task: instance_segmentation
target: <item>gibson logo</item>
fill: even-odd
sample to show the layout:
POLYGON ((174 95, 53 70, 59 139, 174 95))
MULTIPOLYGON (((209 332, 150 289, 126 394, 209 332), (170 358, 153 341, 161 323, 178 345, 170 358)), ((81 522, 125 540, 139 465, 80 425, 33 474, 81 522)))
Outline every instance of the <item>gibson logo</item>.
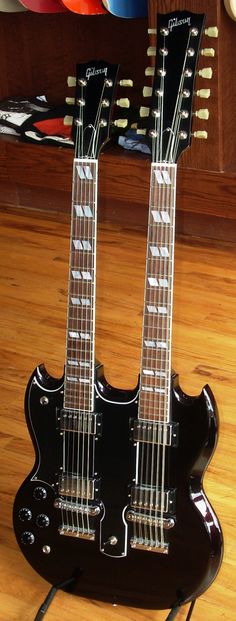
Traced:
POLYGON ((180 26, 186 23, 190 26, 191 24, 191 17, 189 17, 181 19, 178 20, 177 16, 176 18, 169 19, 168 24, 168 28, 171 32, 173 28, 176 27, 180 26))
POLYGON ((86 77, 89 81, 90 77, 92 77, 101 74, 105 74, 103 75, 107 76, 107 67, 103 68, 97 69, 94 67, 88 67, 86 71, 86 77))

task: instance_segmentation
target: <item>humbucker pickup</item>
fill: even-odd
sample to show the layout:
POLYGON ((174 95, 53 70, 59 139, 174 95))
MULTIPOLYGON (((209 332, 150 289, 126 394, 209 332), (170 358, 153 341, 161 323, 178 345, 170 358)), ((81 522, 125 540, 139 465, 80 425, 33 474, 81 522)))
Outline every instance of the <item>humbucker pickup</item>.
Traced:
POLYGON ((57 418, 59 422, 60 431, 74 432, 77 433, 89 435, 100 436, 102 431, 102 415, 97 413, 75 411, 73 410, 62 409, 57 411, 57 418))
POLYGON ((137 442, 150 443, 159 445, 170 446, 174 447, 178 446, 178 423, 172 423, 157 422, 138 419, 136 420, 134 419, 130 421, 131 423, 131 427, 132 437, 133 441, 137 442))
POLYGON ((164 513, 173 514, 175 511, 175 490, 171 489, 162 491, 160 488, 156 488, 149 486, 140 486, 136 485, 131 488, 131 500, 130 505, 135 509, 140 509, 163 512, 164 513))
POLYGON ((99 481, 98 479, 78 477, 74 475, 60 475, 59 480, 58 491, 61 496, 70 496, 78 498, 82 498, 88 500, 93 500, 97 497, 99 489, 99 481))

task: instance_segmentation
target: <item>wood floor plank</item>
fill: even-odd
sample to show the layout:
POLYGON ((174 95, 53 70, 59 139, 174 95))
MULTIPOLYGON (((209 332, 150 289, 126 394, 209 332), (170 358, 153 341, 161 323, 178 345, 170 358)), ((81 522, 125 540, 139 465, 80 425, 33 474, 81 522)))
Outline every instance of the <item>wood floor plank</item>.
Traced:
MULTIPOLYGON (((1 458, 0 481, 1 517, 0 543, 1 547, 0 568, 0 621, 32 621, 48 590, 48 584, 31 569, 18 549, 12 529, 12 504, 16 491, 33 464, 34 456, 23 413, 24 390, 31 372, 39 362, 44 361, 51 375, 61 376, 64 362, 69 240, 69 219, 62 215, 55 220, 48 214, 29 210, 27 214, 4 208, 0 211, 1 225, 0 274, 1 310, 1 354, 0 361, 1 383, 0 437, 1 458)), ((181 388, 188 394, 199 394, 204 384, 209 382, 218 404, 221 426, 218 446, 205 477, 205 489, 222 524, 225 541, 225 552, 223 564, 217 579, 197 603, 193 616, 194 621, 220 621, 234 618, 236 571, 235 528, 236 518, 235 495, 235 435, 236 333, 235 312, 235 247, 231 244, 215 242, 187 237, 179 237, 176 244, 173 341, 173 366, 180 375, 181 388)), ((123 388, 136 386, 139 369, 146 240, 141 232, 102 223, 99 227, 98 242, 96 355, 104 365, 107 379, 112 385, 123 388)), ((59 592, 44 620, 87 621, 94 617, 98 621, 161 621, 165 619, 166 612, 112 606, 59 592)), ((180 611, 178 618, 184 620, 186 611, 180 611)))

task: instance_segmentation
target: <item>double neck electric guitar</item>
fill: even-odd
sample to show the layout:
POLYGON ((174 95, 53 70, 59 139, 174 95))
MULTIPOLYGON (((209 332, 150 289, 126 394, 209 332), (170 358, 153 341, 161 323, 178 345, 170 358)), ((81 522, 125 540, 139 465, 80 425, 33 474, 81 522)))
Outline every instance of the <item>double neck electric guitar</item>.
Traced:
POLYGON ((147 608, 167 608, 190 601, 205 591, 216 576, 222 558, 222 536, 220 526, 202 487, 202 478, 217 441, 217 408, 209 387, 205 386, 198 397, 186 396, 179 387, 178 378, 171 370, 171 349, 177 159, 191 141, 192 96, 204 16, 187 12, 158 15, 157 50, 149 130, 149 142, 152 153, 141 367, 139 385, 132 391, 119 390, 107 384, 101 365, 95 363, 94 338, 96 286, 96 221, 98 154, 109 133, 111 108, 118 67, 101 62, 78 66, 76 104, 76 147, 74 160, 65 376, 58 381, 48 375, 43 364, 37 367, 30 378, 25 399, 26 418, 36 453, 35 465, 17 493, 14 506, 14 527, 18 543, 27 560, 37 572, 54 585, 74 578, 74 592, 92 598, 147 608))

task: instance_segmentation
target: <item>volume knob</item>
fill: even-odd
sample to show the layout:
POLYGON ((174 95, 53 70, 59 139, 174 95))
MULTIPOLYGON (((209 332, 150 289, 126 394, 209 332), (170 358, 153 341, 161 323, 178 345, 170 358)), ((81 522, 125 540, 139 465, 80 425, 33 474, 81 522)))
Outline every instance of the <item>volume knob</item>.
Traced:
POLYGON ((32 518, 32 513, 30 509, 25 507, 21 508, 18 515, 19 515, 20 520, 24 522, 25 521, 30 521, 32 518))
POLYGON ((25 545, 32 545, 34 543, 35 539, 35 538, 32 532, 28 531, 24 531, 21 537, 21 542, 25 545))
POLYGON ((39 514, 36 518, 36 524, 41 528, 46 527, 48 526, 50 522, 49 517, 45 514, 39 514))
POLYGON ((47 492, 45 488, 40 486, 38 486, 34 489, 33 493, 33 497, 37 500, 45 500, 47 496, 47 492))

